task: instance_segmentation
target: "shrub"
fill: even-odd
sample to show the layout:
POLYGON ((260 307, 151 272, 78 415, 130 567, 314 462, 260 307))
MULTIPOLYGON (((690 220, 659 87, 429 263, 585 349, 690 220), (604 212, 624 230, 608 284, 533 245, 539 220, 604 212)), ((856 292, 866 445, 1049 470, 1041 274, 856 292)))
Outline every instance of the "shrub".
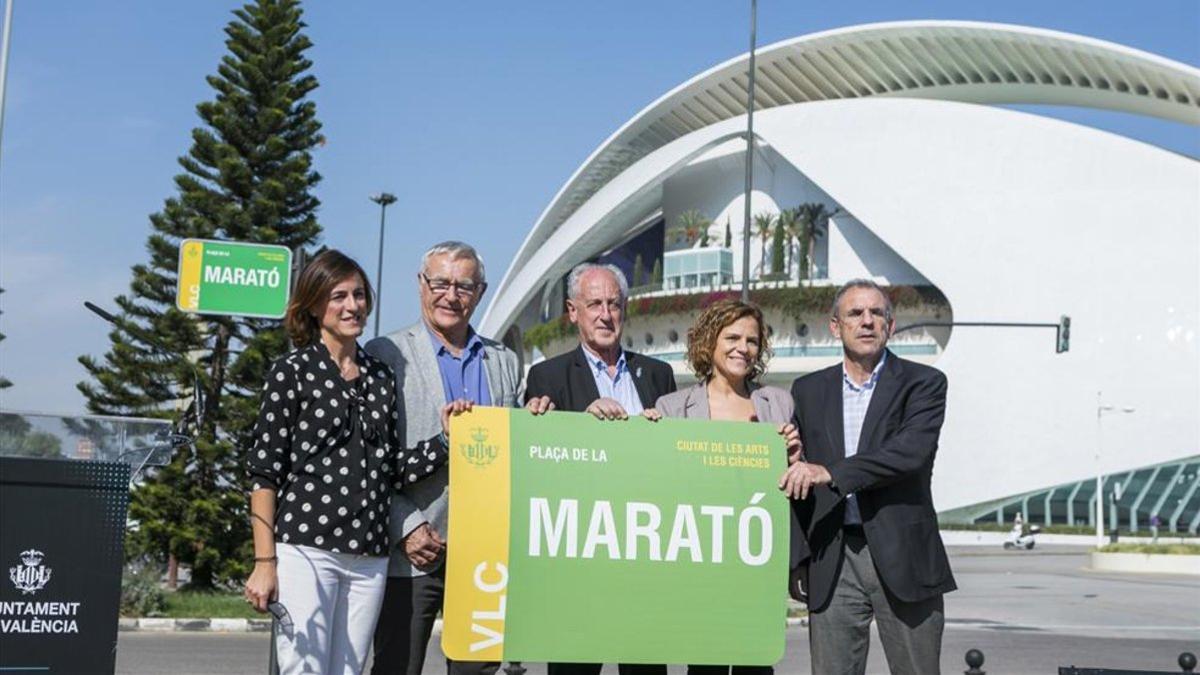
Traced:
POLYGON ((1104 553, 1131 553, 1154 554, 1183 555, 1200 555, 1200 544, 1152 544, 1118 543, 1105 546, 1097 550, 1104 553))
POLYGON ((131 564, 124 570, 121 589, 120 612, 121 616, 146 617, 162 616, 166 608, 166 594, 159 582, 159 572, 154 565, 131 564))
MULTIPOLYGON (((798 319, 809 314, 826 314, 838 289, 834 286, 802 286, 794 287, 752 289, 750 300, 765 310, 777 309, 790 318, 798 319)), ((740 297, 740 290, 727 290, 633 298, 628 302, 627 317, 654 316, 700 312, 718 300, 740 297)), ((948 301, 937 288, 930 286, 893 286, 886 289, 895 307, 901 309, 928 306, 949 308, 948 301)), ((564 314, 547 322, 530 327, 523 336, 526 346, 544 349, 550 342, 574 335, 575 329, 564 314)))

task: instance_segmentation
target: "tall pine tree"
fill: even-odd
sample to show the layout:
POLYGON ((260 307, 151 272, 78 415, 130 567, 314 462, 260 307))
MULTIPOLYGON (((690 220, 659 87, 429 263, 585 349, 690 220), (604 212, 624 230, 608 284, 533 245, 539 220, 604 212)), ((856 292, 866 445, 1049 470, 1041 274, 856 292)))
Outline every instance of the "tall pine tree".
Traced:
POLYGON ((191 428, 197 443, 178 452, 170 465, 156 471, 133 492, 129 515, 140 524, 130 538, 130 552, 166 559, 173 573, 177 562, 192 565, 192 585, 203 588, 248 572, 249 545, 242 454, 258 406, 258 392, 270 362, 286 350, 286 339, 278 320, 186 315, 175 308, 179 242, 185 238, 206 238, 278 244, 295 250, 315 243, 321 231, 315 213, 319 203, 312 191, 321 178, 312 166, 311 149, 323 142, 314 104, 307 96, 318 84, 303 53, 312 45, 305 34, 298 0, 256 0, 237 10, 225 30, 228 53, 208 81, 216 97, 196 106, 203 124, 192 131, 192 147, 179 161, 184 171, 174 178, 178 194, 167 199, 163 209, 150 217, 149 261, 134 266, 129 293, 116 298, 119 325, 109 334, 112 346, 101 362, 85 355, 79 359, 92 378, 77 385, 94 413, 174 417, 180 401, 192 401, 192 362, 200 369, 205 411, 202 423, 191 428))

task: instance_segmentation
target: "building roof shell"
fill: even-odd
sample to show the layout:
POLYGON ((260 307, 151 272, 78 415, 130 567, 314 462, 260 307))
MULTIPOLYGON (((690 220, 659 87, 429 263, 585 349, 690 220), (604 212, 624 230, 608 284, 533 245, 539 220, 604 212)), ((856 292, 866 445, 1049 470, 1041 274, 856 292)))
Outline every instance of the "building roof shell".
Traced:
MULTIPOLYGON (((814 101, 871 97, 903 97, 937 99, 983 104, 1048 104, 1081 106, 1142 114, 1200 126, 1200 69, 1136 49, 1093 38, 1045 29, 1005 24, 959 21, 907 21, 861 25, 820 32, 783 41, 756 50, 756 110, 814 101)), ((671 142, 707 126, 746 114, 748 53, 726 61, 688 80, 650 104, 604 141, 565 183, 532 228, 496 292, 504 293, 513 276, 572 214, 613 178, 645 156, 671 142)))

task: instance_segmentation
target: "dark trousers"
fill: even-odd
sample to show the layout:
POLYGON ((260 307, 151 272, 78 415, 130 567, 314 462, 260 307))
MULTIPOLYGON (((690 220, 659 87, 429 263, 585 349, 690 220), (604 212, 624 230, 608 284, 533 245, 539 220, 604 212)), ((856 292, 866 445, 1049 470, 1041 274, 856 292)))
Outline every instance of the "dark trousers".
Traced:
MULTIPOLYGON (((547 669, 548 675, 600 675, 602 668, 602 664, 554 663, 549 663, 547 669)), ((618 664, 618 675, 666 675, 668 669, 664 665, 628 664, 618 664)))
MULTIPOLYGON (((421 675, 428 644, 437 614, 442 608, 445 588, 444 567, 432 574, 414 578, 388 577, 382 608, 374 635, 374 663, 370 675, 421 675)), ((496 662, 458 662, 447 660, 447 670, 450 675, 492 675, 497 672, 500 664, 496 662)))
POLYGON ((737 666, 689 665, 687 668, 687 675, 731 675, 773 675, 774 671, 772 666, 737 666))
POLYGON ((831 600, 824 610, 810 614, 810 650, 813 675, 862 675, 866 669, 872 618, 876 622, 890 672, 896 675, 937 675, 941 670, 939 665, 944 619, 942 594, 916 603, 903 601, 890 594, 880 581, 865 538, 847 533, 841 572, 831 600))

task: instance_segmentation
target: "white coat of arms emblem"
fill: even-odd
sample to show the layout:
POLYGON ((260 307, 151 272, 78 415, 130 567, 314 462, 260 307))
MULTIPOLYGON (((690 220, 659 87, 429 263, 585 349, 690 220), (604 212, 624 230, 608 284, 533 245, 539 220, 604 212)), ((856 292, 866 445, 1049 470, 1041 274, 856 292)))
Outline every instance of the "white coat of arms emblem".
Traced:
POLYGON ((44 554, 40 551, 32 549, 21 552, 20 557, 23 564, 9 568, 10 579, 16 588, 24 594, 32 594, 45 587, 51 576, 52 569, 42 564, 44 554))

